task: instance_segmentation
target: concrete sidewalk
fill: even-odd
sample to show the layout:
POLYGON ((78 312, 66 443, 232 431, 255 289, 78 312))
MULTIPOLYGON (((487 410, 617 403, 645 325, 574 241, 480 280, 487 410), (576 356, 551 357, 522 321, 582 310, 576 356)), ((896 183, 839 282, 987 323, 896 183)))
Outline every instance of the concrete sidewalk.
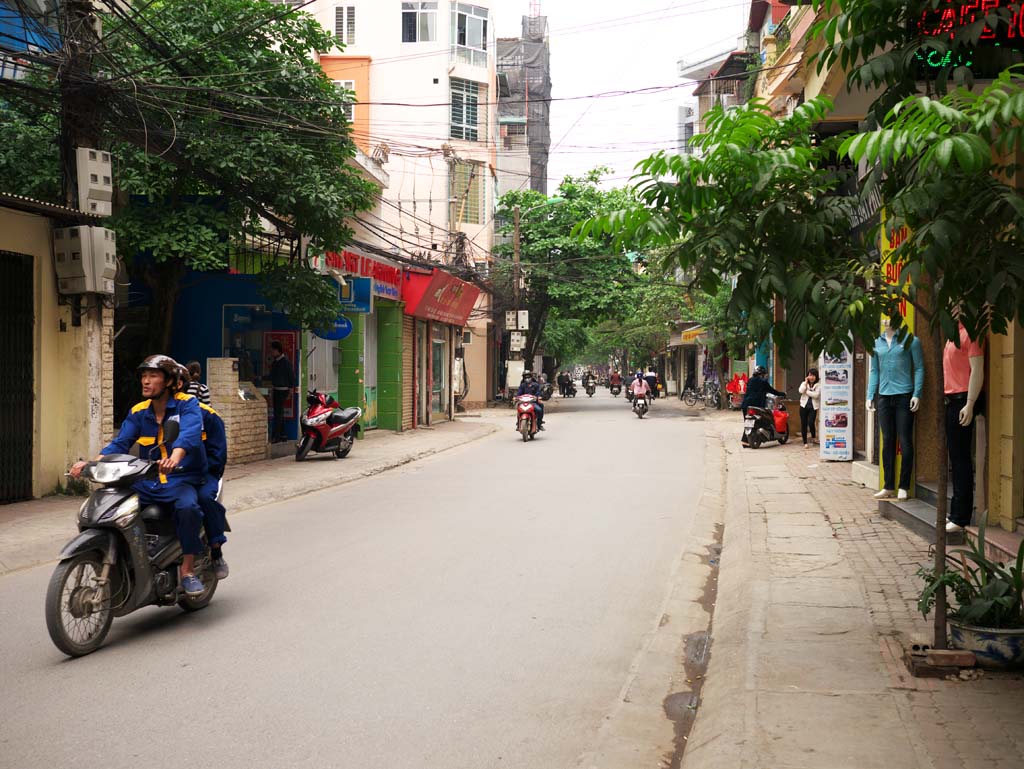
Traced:
POLYGON ((1018 675, 988 674, 979 681, 943 681, 911 678, 900 660, 904 643, 928 641, 930 625, 916 611, 919 565, 929 563, 928 543, 896 523, 879 517, 871 492, 850 482, 849 464, 819 462, 816 451, 772 444, 759 450, 740 449, 738 417, 716 419, 726 440, 728 473, 724 544, 708 677, 682 766, 691 769, 971 769, 1009 769, 1024 766, 1024 734, 1019 721, 1024 708, 1024 681, 1018 675))
MULTIPOLYGON (((410 431, 399 434, 382 431, 369 431, 365 440, 358 441, 349 457, 338 461, 330 454, 312 455, 303 463, 296 463, 293 456, 228 467, 225 477, 225 500, 230 518, 247 509, 288 499, 376 474, 467 443, 495 432, 500 427, 491 420, 461 418, 429 428, 410 431)), ((0 506, 0 575, 54 560, 60 549, 76 532, 76 513, 84 497, 52 496, 40 499, 0 506)))

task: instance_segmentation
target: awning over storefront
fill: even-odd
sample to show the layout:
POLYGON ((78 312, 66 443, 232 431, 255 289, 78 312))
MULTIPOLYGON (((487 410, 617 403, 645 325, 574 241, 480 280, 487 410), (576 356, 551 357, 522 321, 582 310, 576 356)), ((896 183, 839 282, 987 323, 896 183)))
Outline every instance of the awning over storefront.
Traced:
POLYGON ((701 338, 705 335, 706 331, 702 326, 698 325, 690 328, 679 330, 675 330, 671 333, 669 345, 670 348, 691 345, 702 344, 701 338))
POLYGON ((431 320, 464 327, 481 291, 476 287, 436 267, 428 273, 405 270, 403 274, 403 297, 406 303, 405 313, 422 319, 431 320))

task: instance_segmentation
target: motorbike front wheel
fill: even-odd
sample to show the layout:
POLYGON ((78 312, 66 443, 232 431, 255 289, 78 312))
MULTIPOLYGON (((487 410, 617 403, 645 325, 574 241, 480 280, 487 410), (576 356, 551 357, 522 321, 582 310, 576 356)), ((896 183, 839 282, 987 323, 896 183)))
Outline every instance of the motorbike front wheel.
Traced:
POLYGON ((303 461, 307 456, 312 447, 313 443, 312 437, 308 435, 304 435, 301 440, 296 449, 296 453, 295 458, 297 462, 303 461))
POLYGON ((524 418, 520 422, 519 430, 521 434, 523 442, 528 442, 530 439, 530 433, 531 433, 529 420, 524 418))
POLYGON ((84 656, 96 650, 103 642, 110 628, 113 617, 110 604, 110 584, 99 586, 95 585, 102 571, 102 560, 98 553, 91 552, 80 554, 58 564, 48 584, 45 607, 46 623, 51 639, 60 651, 72 657, 84 656))
POLYGON ((352 449, 354 444, 354 434, 351 431, 340 438, 340 447, 333 452, 336 458, 342 459, 348 456, 352 449))
POLYGON ((695 393, 691 392, 687 392, 684 396, 683 401, 689 406, 695 406, 697 402, 697 397, 695 393))
POLYGON ((783 433, 778 435, 778 441, 780 445, 786 444, 789 438, 789 433, 783 433))

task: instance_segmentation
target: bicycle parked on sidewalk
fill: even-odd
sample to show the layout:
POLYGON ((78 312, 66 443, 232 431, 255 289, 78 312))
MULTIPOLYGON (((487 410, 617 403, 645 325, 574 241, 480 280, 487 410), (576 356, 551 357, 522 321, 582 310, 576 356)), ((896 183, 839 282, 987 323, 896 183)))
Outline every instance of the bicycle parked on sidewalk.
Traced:
POLYGON ((699 401, 704 408, 712 407, 717 409, 721 409, 721 392, 717 382, 710 381, 705 383, 701 389, 697 390, 693 388, 686 388, 680 396, 680 399, 689 406, 695 406, 699 401))

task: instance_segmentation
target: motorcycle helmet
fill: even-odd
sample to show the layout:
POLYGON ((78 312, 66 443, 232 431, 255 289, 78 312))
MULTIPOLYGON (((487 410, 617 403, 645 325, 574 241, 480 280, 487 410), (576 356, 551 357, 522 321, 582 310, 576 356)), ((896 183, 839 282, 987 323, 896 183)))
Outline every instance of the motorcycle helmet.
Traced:
POLYGON ((178 387, 180 375, 179 370, 183 368, 179 363, 169 356, 157 354, 149 356, 142 361, 138 366, 136 370, 137 374, 141 375, 143 371, 149 370, 160 371, 165 375, 165 379, 167 386, 174 390, 178 387))
POLYGON ((763 366, 757 366, 754 371, 754 377, 763 377, 767 375, 767 369, 763 366))
POLYGON ((184 392, 191 381, 191 374, 186 366, 179 364, 178 367, 178 377, 177 390, 184 392))

